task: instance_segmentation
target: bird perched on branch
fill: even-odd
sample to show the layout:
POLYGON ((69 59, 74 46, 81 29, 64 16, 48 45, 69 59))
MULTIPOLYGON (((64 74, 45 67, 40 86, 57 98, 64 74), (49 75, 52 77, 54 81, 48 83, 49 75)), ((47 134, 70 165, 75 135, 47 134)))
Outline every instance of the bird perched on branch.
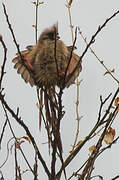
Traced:
MULTIPOLYGON (((39 108, 40 110, 39 126, 41 127, 42 115, 42 106, 44 104, 46 117, 45 124, 48 136, 49 145, 56 146, 59 152, 60 157, 62 164, 62 168, 64 165, 62 154, 62 142, 60 134, 60 122, 64 114, 62 103, 62 101, 56 92, 55 86, 62 87, 64 88, 69 86, 74 83, 75 80, 79 74, 82 69, 80 57, 73 52, 74 47, 67 47, 59 38, 58 33, 58 29, 57 25, 53 25, 51 28, 47 29, 42 32, 36 45, 32 46, 27 46, 26 50, 22 51, 12 60, 15 64, 14 67, 17 71, 22 77, 26 83, 30 83, 31 86, 35 85, 41 89, 39 108), (72 75, 68 81, 69 76, 73 71, 75 67, 77 67, 75 72, 72 75), (78 62, 78 67, 77 65, 78 62)), ((64 170, 65 177, 66 176, 65 169, 64 170)))
MULTIPOLYGON (((64 41, 59 40, 58 32, 58 28, 57 25, 54 25, 50 28, 46 29, 42 32, 36 45, 32 46, 27 46, 27 50, 21 51, 21 54, 17 54, 17 57, 16 57, 12 60, 15 64, 14 68, 18 70, 17 71, 22 77, 25 81, 26 83, 30 83, 31 86, 36 85, 40 87, 44 86, 47 87, 55 85, 59 85, 58 81, 66 74, 66 79, 68 75, 72 72, 75 67, 80 59, 80 57, 73 52, 72 51, 72 55, 70 63, 66 73, 65 73, 72 49, 72 47, 68 47, 62 42, 64 41)), ((65 86, 65 87, 69 87, 75 80, 79 74, 82 68, 81 63, 81 61, 77 69, 69 81, 65 86)))

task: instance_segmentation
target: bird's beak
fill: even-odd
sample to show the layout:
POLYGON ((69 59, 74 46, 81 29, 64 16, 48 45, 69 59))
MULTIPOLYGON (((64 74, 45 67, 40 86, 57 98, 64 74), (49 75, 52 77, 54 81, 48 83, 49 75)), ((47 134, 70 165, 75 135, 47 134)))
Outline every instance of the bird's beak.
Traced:
POLYGON ((56 39, 59 40, 60 38, 60 36, 58 34, 56 39))

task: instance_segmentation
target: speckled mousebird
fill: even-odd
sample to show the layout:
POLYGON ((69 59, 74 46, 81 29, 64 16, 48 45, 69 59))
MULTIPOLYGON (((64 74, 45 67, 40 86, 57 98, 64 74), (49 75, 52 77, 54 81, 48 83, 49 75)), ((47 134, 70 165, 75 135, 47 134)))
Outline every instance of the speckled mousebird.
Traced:
MULTIPOLYGON (((32 46, 27 46, 27 50, 21 51, 21 55, 23 56, 23 60, 21 60, 20 55, 17 54, 17 58, 16 56, 12 61, 15 65, 14 68, 18 70, 17 71, 22 77, 25 81, 27 83, 29 82, 31 86, 35 85, 44 86, 49 87, 47 86, 57 85, 58 78, 58 74, 59 72, 59 77, 63 75, 65 71, 70 57, 71 51, 72 48, 65 45, 62 40, 59 40, 58 29, 57 25, 54 25, 50 28, 46 29, 42 32, 36 45, 32 46), (58 73, 57 74, 56 62, 57 60, 58 69, 58 73), (55 48, 55 44, 56 46, 56 57, 54 54, 55 48)), ((72 55, 71 61, 67 72, 67 76, 72 72, 76 65, 79 60, 80 62, 80 57, 73 52, 72 55)), ((82 69, 81 63, 81 61, 79 66, 75 72, 72 77, 66 85, 66 87, 68 87, 72 84, 73 84, 75 80, 79 74, 82 69)))

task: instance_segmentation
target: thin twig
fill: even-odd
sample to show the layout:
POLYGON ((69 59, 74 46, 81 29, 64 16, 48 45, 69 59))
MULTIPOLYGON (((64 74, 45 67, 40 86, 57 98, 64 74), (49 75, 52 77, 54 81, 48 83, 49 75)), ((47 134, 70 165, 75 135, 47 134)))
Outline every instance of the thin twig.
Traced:
POLYGON ((106 97, 104 101, 102 100, 102 96, 100 96, 100 99, 101 103, 99 111, 98 120, 97 122, 99 122, 101 117, 102 108, 103 106, 110 97, 112 94, 111 92, 107 98, 106 97))
MULTIPOLYGON (((104 115, 100 121, 100 122, 95 124, 95 125, 88 135, 89 136, 85 136, 87 137, 81 142, 79 146, 77 146, 74 150, 66 159, 64 163, 65 169, 68 165, 75 157, 84 145, 90 138, 94 133, 97 129, 102 123, 109 113, 110 110, 114 101, 114 100, 119 92, 119 87, 118 87, 109 105, 109 106, 104 115)), ((58 173, 60 173, 60 171, 61 171, 63 167, 62 166, 58 173)))
POLYGON ((5 5, 6 4, 2 3, 4 12, 6 19, 8 25, 11 32, 13 38, 13 42, 14 42, 17 48, 18 52, 18 54, 19 54, 21 59, 23 59, 23 58, 20 51, 19 46, 19 45, 16 40, 12 27, 10 23, 6 9, 5 5))
POLYGON ((70 151, 73 151, 76 145, 78 138, 79 133, 79 129, 80 121, 82 117, 79 116, 79 87, 81 82, 82 81, 78 82, 78 77, 77 79, 77 94, 76 107, 76 114, 77 118, 76 119, 77 121, 77 125, 75 138, 72 150, 70 151))
POLYGON ((36 8, 35 21, 35 40, 37 44, 38 36, 38 10, 39 4, 39 0, 37 0, 36 4, 36 8))
POLYGON ((18 117, 15 113, 10 107, 5 100, 3 95, 0 93, 0 99, 2 103, 3 103, 5 107, 12 116, 23 128, 28 136, 29 136, 35 151, 38 155, 38 159, 39 159, 41 163, 44 168, 45 171, 48 176, 49 177, 50 177, 50 173, 46 164, 42 157, 42 156, 39 151, 39 150, 34 138, 28 128, 23 121, 24 120, 20 120, 22 119, 18 117))
POLYGON ((66 6, 68 9, 69 19, 71 32, 72 38, 72 44, 74 42, 74 38, 73 29, 72 20, 70 8, 71 8, 71 3, 70 5, 68 1, 67 0, 67 5, 66 6))
POLYGON ((73 179, 71 178, 75 176, 78 175, 78 173, 86 164, 88 160, 86 160, 80 168, 75 172, 73 172, 73 173, 67 180, 73 179))
MULTIPOLYGON (((32 76, 33 77, 33 71, 25 64, 25 62, 24 58, 21 53, 19 46, 19 44, 17 43, 15 35, 11 25, 9 19, 6 8, 4 3, 2 3, 4 12, 8 26, 10 30, 11 34, 13 38, 13 42, 15 43, 19 56, 22 63, 28 71, 32 76)), ((34 79, 35 82, 35 79, 33 78, 34 79)))
MULTIPOLYGON (((6 119, 7 121, 12 134, 16 142, 17 143, 18 143, 17 139, 13 130, 10 122, 8 117, 6 109, 3 103, 2 102, 2 106, 5 113, 6 119)), ((22 149, 20 148, 19 148, 23 157, 24 157, 24 159, 26 162, 32 173, 34 174, 34 173, 25 155, 22 149)), ((9 151, 8 150, 8 155, 9 155, 9 151)), ((8 147, 6 148, 8 149, 8 147)), ((8 157, 8 156, 7 155, 7 157, 8 157)))
POLYGON ((17 157, 17 151, 15 146, 14 151, 15 163, 15 179, 17 180, 18 174, 17 175, 18 170, 18 166, 17 157))
POLYGON ((104 138, 106 132, 109 126, 110 122, 111 122, 114 115, 119 106, 117 106, 113 112, 114 113, 111 113, 106 124, 104 129, 96 145, 96 146, 95 150, 94 150, 89 158, 87 163, 83 171, 81 176, 81 180, 84 179, 85 176, 87 179, 90 179, 91 174, 93 170, 94 163, 96 159, 100 149, 102 145, 102 142, 104 138))
POLYGON ((103 180, 103 177, 100 175, 97 175, 90 177, 90 179, 97 178, 97 177, 101 179, 99 180, 103 180))
POLYGON ((119 175, 117 175, 117 176, 111 179, 111 180, 115 180, 119 179, 119 175))
POLYGON ((1 150, 1 145, 3 137, 5 130, 8 120, 6 119, 4 124, 3 127, 2 132, 0 136, 0 148, 1 150))
MULTIPOLYGON (((76 113, 77 119, 76 117, 77 123, 77 127, 76 134, 73 146, 72 151, 73 151, 76 145, 78 137, 79 131, 79 122, 81 118, 80 118, 78 110, 79 108, 79 84, 80 84, 78 80, 78 76, 77 79, 77 85, 76 83, 77 87, 77 95, 76 99, 77 97, 76 106, 76 113)), ((67 1, 67 3, 66 7, 68 8, 68 12, 69 16, 70 26, 72 38, 72 45, 74 43, 74 39, 73 28, 74 28, 72 24, 71 10, 71 6, 73 1, 71 0, 68 1, 68 0, 67 1)), ((75 31, 75 33, 75 39, 76 41, 76 37, 77 35, 75 31)), ((73 51, 73 46, 72 48, 72 53, 73 51)), ((72 58, 72 55, 71 56, 72 58)))
MULTIPOLYGON (((77 26, 75 30, 75 38, 72 46, 71 53, 70 53, 70 56, 68 61, 68 63, 65 71, 65 74, 64 74, 64 84, 67 84, 68 81, 69 81, 69 79, 66 81, 66 77, 67 77, 67 72, 68 72, 68 69, 72 58, 73 51, 75 46, 75 44, 77 39, 77 26), (66 81, 66 82, 65 82, 66 81)), ((69 75, 70 76, 70 75, 69 75)), ((65 87, 65 86, 64 87, 65 87)))
MULTIPOLYGON (((115 77, 112 73, 106 66, 104 63, 104 61, 100 60, 100 59, 96 54, 94 50, 90 47, 89 48, 91 52, 92 54, 93 52, 93 54, 101 65, 105 68, 106 72, 108 72, 114 80, 118 83, 119 83, 119 80, 116 78, 115 77)), ((80 28, 78 28, 79 30, 79 32, 81 36, 86 44, 87 46, 88 44, 86 39, 80 30, 80 28)))
POLYGON ((110 19, 111 21, 115 16, 119 14, 119 10, 117 11, 113 14, 113 15, 106 19, 104 23, 100 26, 99 26, 97 30, 91 38, 91 39, 87 45, 85 49, 80 57, 80 58, 76 66, 70 75, 68 76, 67 81, 68 82, 70 80, 77 69, 79 67, 80 63, 87 52, 89 48, 91 45, 92 44, 95 42, 95 39, 97 36, 101 31, 107 24, 109 21, 110 23, 110 19))
MULTIPOLYGON (((57 51, 57 30, 56 28, 57 28, 59 27, 57 27, 55 28, 55 36, 54 49, 54 56, 56 68, 58 80, 59 80, 59 71, 58 67, 57 54, 56 55, 57 51)), ((58 26, 58 24, 56 25, 58 26)))
MULTIPOLYGON (((43 92, 42 87, 39 92, 39 88, 37 85, 36 89, 38 102, 39 110, 39 129, 41 129, 41 123, 43 114, 42 111, 43 106, 42 103, 42 90, 43 92)), ((37 2, 34 2, 35 6, 35 40, 37 45, 38 37, 38 16, 39 4, 43 4, 43 2, 41 3, 39 3, 39 0, 35 1, 37 2)))
POLYGON ((38 167, 37 154, 35 154, 35 158, 34 169, 34 180, 38 180, 38 177, 37 179, 38 175, 38 167))
POLYGON ((7 153, 6 157, 4 161, 0 166, 0 169, 4 166, 8 159, 9 155, 9 145, 10 141, 14 139, 13 137, 9 139, 7 143, 7 153))
POLYGON ((98 156, 101 154, 106 150, 112 147, 112 145, 116 143, 119 139, 119 135, 114 141, 104 148, 102 148, 98 154, 98 156))
POLYGON ((3 63, 1 67, 1 71, 0 82, 0 89, 1 91, 3 77, 5 73, 4 69, 5 71, 5 66, 7 58, 7 48, 4 41, 3 40, 1 34, 0 36, 0 41, 3 47, 4 51, 4 58, 3 63))

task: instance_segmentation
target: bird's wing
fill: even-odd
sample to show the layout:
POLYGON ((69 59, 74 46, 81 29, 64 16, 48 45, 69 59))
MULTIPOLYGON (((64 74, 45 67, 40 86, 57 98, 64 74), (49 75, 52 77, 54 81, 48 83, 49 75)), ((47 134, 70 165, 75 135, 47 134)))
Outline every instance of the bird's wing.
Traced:
MULTIPOLYGON (((74 69, 79 61, 80 61, 80 57, 76 54, 74 53, 72 53, 72 56, 68 70, 68 73, 71 74, 74 69)), ((77 69, 69 81, 68 81, 66 86, 68 87, 72 84, 74 84, 74 82, 78 76, 82 69, 81 61, 79 65, 77 68, 77 69)))
POLYGON ((34 46, 27 46, 27 50, 21 51, 21 54, 23 58, 22 61, 20 56, 18 53, 17 55, 12 61, 14 64, 15 62, 14 68, 17 69, 17 73, 20 74, 21 74, 22 77, 27 84, 29 82, 32 87, 34 85, 34 81, 32 77, 32 74, 30 73, 33 69, 33 68, 30 62, 30 55, 32 51, 34 48, 34 46))

